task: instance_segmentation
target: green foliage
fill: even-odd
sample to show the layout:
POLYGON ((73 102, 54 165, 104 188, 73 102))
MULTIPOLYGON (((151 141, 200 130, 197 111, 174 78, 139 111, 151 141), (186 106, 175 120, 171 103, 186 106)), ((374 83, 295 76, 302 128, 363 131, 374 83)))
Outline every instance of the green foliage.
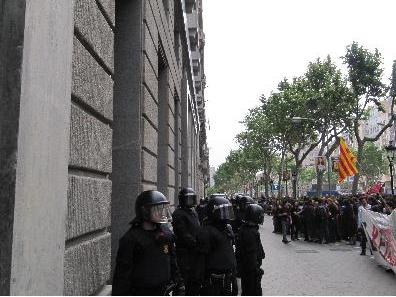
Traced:
POLYGON ((214 176, 215 185, 213 191, 218 192, 232 193, 240 191, 243 186, 244 185, 255 177, 255 174, 258 170, 258 164, 255 159, 251 159, 252 155, 251 151, 242 149, 238 149, 240 150, 231 151, 229 155, 226 159, 226 162, 220 165, 216 172, 214 176))
POLYGON ((384 151, 379 149, 374 143, 370 142, 364 146, 362 158, 360 162, 360 169, 363 176, 366 176, 367 180, 371 183, 378 181, 381 175, 388 173, 387 163, 384 151))
POLYGON ((347 47, 347 52, 343 59, 348 68, 349 79, 356 99, 365 94, 368 97, 378 97, 383 95, 385 88, 384 84, 382 82, 383 69, 381 68, 382 62, 382 57, 376 48, 373 53, 359 45, 356 41, 347 47))
MULTIPOLYGON (((243 186, 254 179, 256 172, 263 170, 269 176, 273 177, 284 169, 300 169, 302 163, 310 151, 318 146, 323 154, 325 147, 336 147, 331 145, 341 132, 354 132, 361 152, 364 148, 363 157, 357 162, 376 165, 362 165, 362 172, 367 171, 370 176, 382 170, 374 169, 378 164, 382 164, 378 158, 381 154, 371 146, 364 147, 365 141, 374 141, 369 139, 360 137, 359 132, 360 121, 368 116, 369 108, 376 107, 379 111, 386 112, 380 102, 386 94, 396 97, 396 60, 394 64, 389 87, 382 82, 383 71, 381 54, 376 49, 373 53, 354 42, 347 47, 346 54, 342 58, 348 69, 348 76, 344 76, 328 55, 325 59, 317 59, 309 64, 303 75, 290 79, 284 78, 278 85, 277 89, 268 96, 260 95, 260 106, 249 110, 243 121, 246 129, 235 137, 240 147, 237 151, 231 151, 225 162, 218 169, 215 176, 216 187, 212 189, 221 192, 236 192, 241 190, 243 186), (299 122, 293 122, 291 118, 301 118, 299 122), (282 154, 286 155, 285 162, 281 162, 282 154), (294 163, 290 164, 291 158, 294 163)), ((313 168, 300 170, 299 174, 300 182, 310 182, 315 176, 316 172, 313 168)), ((337 179, 337 174, 331 173, 332 182, 337 179)))
POLYGON ((305 167, 307 168, 303 168, 300 172, 300 181, 304 184, 312 183, 311 182, 312 180, 316 178, 316 170, 312 167, 305 167))

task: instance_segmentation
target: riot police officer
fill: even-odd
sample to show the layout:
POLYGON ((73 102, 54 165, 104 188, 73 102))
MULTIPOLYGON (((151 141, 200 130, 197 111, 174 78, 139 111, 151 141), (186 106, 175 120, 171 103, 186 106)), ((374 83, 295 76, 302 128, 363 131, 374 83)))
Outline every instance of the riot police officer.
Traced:
POLYGON ((209 199, 207 207, 208 220, 206 225, 202 226, 197 238, 198 240, 197 275, 202 282, 203 287, 200 295, 212 295, 216 296, 223 295, 237 295, 237 288, 235 275, 236 269, 236 263, 233 246, 234 235, 231 226, 227 223, 234 218, 233 208, 229 200, 224 197, 215 196, 209 199))
POLYGON ((194 295, 198 295, 200 287, 199 281, 195 279, 194 274, 196 265, 197 249, 197 236, 200 226, 198 216, 194 208, 197 203, 197 197, 193 189, 189 188, 182 188, 178 195, 179 205, 172 215, 173 220, 172 221, 173 229, 176 236, 176 252, 178 264, 185 284, 185 294, 189 296, 194 295))
MULTIPOLYGON (((245 218, 246 207, 250 204, 254 203, 254 199, 246 195, 241 195, 236 201, 236 206, 237 204, 236 211, 237 209, 235 221, 233 219, 232 226, 233 230, 237 237, 241 226, 243 225, 245 218)), ((237 239, 235 242, 235 252, 237 267, 237 277, 240 277, 241 273, 240 268, 240 263, 241 259, 243 256, 240 251, 239 245, 239 241, 237 239)))
POLYGON ((200 201, 199 205, 196 206, 196 211, 198 215, 199 220, 202 226, 207 217, 206 207, 207 205, 208 199, 207 197, 205 198, 201 198, 200 201))
POLYGON ((235 220, 234 220, 232 225, 233 227, 234 232, 237 233, 243 222, 245 214, 246 206, 250 204, 254 204, 255 203, 254 199, 249 196, 245 195, 244 195, 237 197, 235 202, 236 206, 235 220))
POLYGON ((151 190, 142 192, 137 198, 135 205, 135 210, 136 216, 131 223, 131 227, 119 241, 119 247, 116 259, 116 264, 112 287, 113 295, 164 295, 168 287, 171 282, 181 284, 181 279, 176 262, 174 250, 174 235, 167 225, 170 218, 169 211, 169 203, 164 195, 160 192, 151 190))
POLYGON ((265 253, 261 243, 260 235, 258 230, 260 224, 264 223, 264 211, 262 207, 256 204, 250 204, 246 206, 245 221, 241 227, 238 235, 238 239, 240 251, 243 256, 240 260, 241 281, 242 289, 242 295, 247 296, 262 296, 261 279, 264 273, 261 267, 262 261, 265 257, 265 253))

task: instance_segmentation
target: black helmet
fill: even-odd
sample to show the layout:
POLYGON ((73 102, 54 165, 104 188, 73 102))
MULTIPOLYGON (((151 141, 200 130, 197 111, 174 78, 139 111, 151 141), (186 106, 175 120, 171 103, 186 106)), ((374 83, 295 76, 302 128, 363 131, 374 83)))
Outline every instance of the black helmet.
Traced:
POLYGON ((207 206, 207 210, 208 218, 212 221, 222 221, 233 220, 234 218, 233 206, 227 198, 219 196, 214 196, 209 199, 207 206))
POLYGON ((255 224, 262 224, 264 221, 264 211, 262 207, 256 204, 250 204, 246 206, 245 220, 248 222, 251 222, 255 224))
POLYGON ((196 206, 197 202, 197 196, 193 189, 191 188, 182 188, 178 196, 179 201, 179 205, 182 207, 190 208, 196 206))
POLYGON ((240 209, 244 211, 245 210, 247 205, 249 204, 253 204, 255 203, 254 199, 249 196, 245 195, 246 196, 242 196, 239 200, 239 205, 240 209))
POLYGON ((170 215, 169 210, 169 202, 166 198, 161 192, 155 190, 143 191, 136 199, 135 207, 136 217, 144 221, 150 221, 154 223, 167 223, 169 219, 170 215))

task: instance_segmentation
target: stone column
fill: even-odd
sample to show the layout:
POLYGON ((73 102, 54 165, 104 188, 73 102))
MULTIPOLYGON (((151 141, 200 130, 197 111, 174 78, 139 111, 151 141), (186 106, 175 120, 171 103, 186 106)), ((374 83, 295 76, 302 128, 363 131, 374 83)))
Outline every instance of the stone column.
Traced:
POLYGON ((115 34, 114 71, 115 79, 113 105, 113 126, 112 185, 111 223, 112 249, 112 271, 114 272, 115 259, 117 254, 119 238, 129 229, 129 223, 135 215, 134 207, 136 198, 140 192, 142 185, 141 181, 142 155, 141 115, 142 111, 141 105, 142 97, 142 48, 143 0, 136 1, 118 0, 116 4, 116 30, 115 34))
POLYGON ((64 246, 67 193, 68 155, 70 113, 72 47, 73 37, 73 0, 37 0, 33 1, 19 0, 10 1, 4 0, 0 2, 0 74, 0 103, 2 107, 0 113, 0 168, 1 186, 0 190, 1 210, 0 232, 1 242, 0 272, 1 276, 0 295, 63 295, 64 246))
POLYGON ((188 120, 189 122, 188 109, 188 89, 187 84, 188 84, 186 75, 186 71, 184 68, 182 80, 181 95, 181 103, 180 101, 181 107, 181 155, 182 159, 181 164, 181 187, 189 187, 188 177, 189 178, 189 144, 188 139, 189 131, 188 120))
POLYGON ((169 137, 170 139, 169 126, 170 115, 169 102, 170 95, 169 88, 169 79, 170 74, 169 68, 164 66, 164 68, 160 67, 158 78, 158 124, 159 128, 158 133, 158 150, 157 173, 157 184, 158 190, 164 194, 167 198, 169 195, 168 191, 169 177, 169 169, 168 165, 169 161, 169 137))

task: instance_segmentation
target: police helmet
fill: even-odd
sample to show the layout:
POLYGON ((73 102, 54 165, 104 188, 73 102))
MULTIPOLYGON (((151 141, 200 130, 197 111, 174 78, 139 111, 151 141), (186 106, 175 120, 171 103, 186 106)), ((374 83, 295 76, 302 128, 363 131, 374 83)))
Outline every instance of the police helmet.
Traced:
POLYGON ((136 217, 141 220, 145 221, 149 221, 153 223, 166 223, 170 220, 169 202, 166 198, 161 192, 155 190, 143 191, 138 197, 136 201, 135 206, 136 217))
POLYGON ((246 206, 245 220, 248 222, 251 222, 255 224, 263 224, 264 220, 264 211, 262 207, 257 204, 250 204, 246 206))
POLYGON ((209 199, 207 206, 207 210, 208 218, 212 221, 226 222, 226 221, 235 219, 234 218, 234 214, 233 207, 229 200, 227 198, 219 196, 214 196, 209 199))
POLYGON ((197 205, 197 196, 193 189, 191 188, 182 188, 178 195, 179 203, 180 206, 189 208, 193 207, 197 205))
POLYGON ((247 205, 249 204, 253 204, 255 203, 254 199, 249 196, 245 195, 241 197, 239 201, 239 205, 240 209, 244 211, 245 210, 247 205))

